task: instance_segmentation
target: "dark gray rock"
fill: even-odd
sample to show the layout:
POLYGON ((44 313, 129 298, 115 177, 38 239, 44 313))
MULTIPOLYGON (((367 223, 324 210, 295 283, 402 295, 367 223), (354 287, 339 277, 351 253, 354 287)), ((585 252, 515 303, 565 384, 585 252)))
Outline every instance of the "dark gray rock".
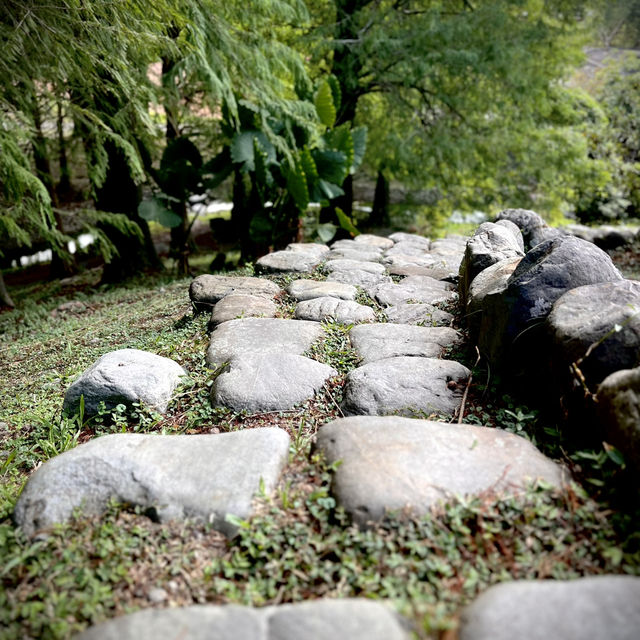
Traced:
POLYGON ((147 352, 134 349, 121 349, 104 355, 74 381, 65 394, 63 409, 65 413, 72 414, 79 411, 81 395, 84 397, 84 412, 86 417, 97 414, 100 403, 104 402, 107 409, 112 409, 120 403, 130 407, 133 403, 141 402, 160 413, 164 413, 175 390, 187 373, 179 364, 170 359, 147 352))
POLYGON ((357 294, 356 288, 352 285, 339 282, 327 281, 318 281, 306 279, 292 281, 287 288, 287 292, 294 298, 299 301, 306 300, 328 296, 345 300, 354 300, 357 294))
POLYGON ((278 294, 280 290, 276 284, 268 280, 252 277, 237 277, 205 274, 197 277, 191 283, 189 292, 191 301, 198 310, 207 310, 224 297, 230 294, 243 294, 271 298, 278 294))
POLYGON ((212 314, 211 321, 212 325, 217 325, 235 319, 247 317, 260 317, 271 318, 275 316, 278 309, 276 304, 271 300, 267 298, 253 295, 239 294, 229 294, 215 304, 212 314))
POLYGON ((341 461, 333 477, 333 492, 338 501, 359 525, 379 520, 388 512, 409 509, 418 515, 424 514, 439 503, 461 496, 479 495, 484 493, 511 494, 523 491, 529 482, 540 479, 559 487, 563 484, 563 469, 544 456, 526 439, 498 429, 387 416, 383 417, 354 417, 337 420, 321 427, 318 432, 316 448, 323 453, 329 464, 341 461))
POLYGON ((287 353, 300 355, 308 349, 312 343, 322 336, 322 327, 316 322, 285 319, 249 318, 229 321, 219 325, 211 335, 210 344, 207 353, 207 365, 213 369, 224 363, 231 362, 234 358, 248 354, 287 353))
POLYGON ((441 310, 434 306, 427 303, 411 303, 403 302, 391 307, 387 307, 384 311, 387 318, 388 322, 396 324, 403 324, 423 326, 449 326, 454 319, 452 314, 441 310))
POLYGON ((508 220, 514 223, 520 228, 523 237, 525 250, 528 251, 538 244, 543 241, 553 239, 547 236, 559 234, 556 230, 552 230, 540 215, 533 211, 522 209, 507 209, 502 211, 497 215, 496 220, 508 220))
POLYGON ((622 452, 628 466, 634 469, 640 475, 640 366, 632 369, 621 370, 611 374, 599 385, 596 400, 596 407, 599 420, 598 425, 606 442, 614 445, 622 452))
POLYGON ((360 234, 353 239, 356 244, 361 244, 378 247, 384 250, 392 247, 394 243, 392 239, 379 236, 371 234, 360 234))
POLYGON ((421 413, 428 415, 435 413, 452 414, 459 408, 465 384, 470 374, 469 370, 457 362, 427 358, 396 357, 369 363, 350 372, 347 377, 344 396, 343 409, 346 415, 381 415, 398 414, 411 416, 421 413))
MULTIPOLYGON (((541 328, 555 301, 567 291, 583 285, 621 280, 621 276, 606 253, 590 243, 572 236, 565 235, 537 245, 522 259, 507 282, 506 289, 484 296, 479 340, 481 351, 494 363, 502 362, 508 354, 513 355, 513 345, 517 338, 522 347, 539 339, 536 331, 530 331, 535 327, 541 328)), ((540 345, 535 342, 534 349, 539 349, 540 345)))
POLYGON ((176 608, 150 609, 119 617, 92 627, 75 637, 76 640, 203 640, 334 640, 341 638, 352 640, 410 640, 402 619, 389 607, 382 602, 363 599, 326 599, 277 606, 258 608, 243 607, 235 605, 198 605, 176 608))
POLYGON ((393 306, 403 302, 410 301, 432 304, 454 301, 458 299, 458 294, 452 290, 452 285, 443 281, 434 279, 427 276, 409 276, 397 284, 390 284, 382 285, 377 289, 375 297, 382 305, 393 306))
POLYGON ((386 323, 377 323, 354 327, 350 332, 350 340, 352 345, 362 359, 363 364, 387 358, 402 356, 414 356, 432 358, 441 356, 446 348, 462 343, 461 335, 452 328, 444 327, 421 327, 409 325, 386 323))
POLYGON ((463 640, 547 640, 553 638, 568 640, 637 640, 640 627, 640 578, 628 576, 594 576, 569 581, 547 580, 509 582, 490 587, 462 612, 459 638, 463 640))
POLYGON ((364 322, 371 322, 375 321, 375 313, 371 307, 359 304, 353 301, 342 300, 330 297, 323 297, 301 302, 296 306, 295 317, 302 320, 308 320, 320 322, 326 319, 332 318, 336 321, 343 324, 354 324, 364 322))
POLYGON ((244 411, 251 413, 288 410, 312 398, 328 379, 337 375, 337 371, 329 366, 300 355, 273 352, 256 355, 252 354, 234 358, 223 373, 216 378, 212 387, 211 394, 213 404, 230 408, 237 412, 244 411))
POLYGON ((640 281, 620 280, 578 287, 567 292, 556 301, 547 319, 547 329, 554 343, 554 359, 563 369, 568 369, 571 364, 583 358, 579 366, 589 385, 596 385, 610 374, 618 370, 632 368, 640 363, 640 281))
POLYGON ((235 533, 235 527, 224 518, 229 514, 246 519, 252 512, 252 501, 262 485, 267 493, 271 493, 288 458, 289 438, 285 431, 269 427, 214 435, 180 435, 116 434, 99 437, 47 461, 31 475, 16 505, 14 518, 28 536, 71 518, 74 510, 80 506, 85 514, 101 514, 112 499, 147 509, 162 522, 177 519, 196 519, 212 523, 215 528, 228 535, 235 533))

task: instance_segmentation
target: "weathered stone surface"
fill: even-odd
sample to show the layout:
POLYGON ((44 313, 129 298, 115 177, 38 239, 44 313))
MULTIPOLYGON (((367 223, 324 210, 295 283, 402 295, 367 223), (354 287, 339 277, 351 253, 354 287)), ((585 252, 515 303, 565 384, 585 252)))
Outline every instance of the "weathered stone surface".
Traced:
POLYGON ((271 253, 261 257, 256 262, 256 267, 262 271, 271 272, 286 272, 309 273, 329 254, 328 249, 322 245, 312 244, 308 245, 295 243, 290 245, 287 249, 271 253))
POLYGON ((364 271, 376 275, 383 275, 386 271, 384 265, 378 262, 369 262, 357 260, 345 259, 334 259, 326 263, 325 268, 329 273, 333 273, 337 271, 364 271))
POLYGON ((322 336, 322 328, 318 323, 309 321, 282 319, 248 318, 229 321, 219 325, 211 335, 210 344, 207 353, 207 363, 209 367, 214 368, 239 356, 248 354, 287 353, 300 355, 310 347, 313 342, 322 336))
POLYGON ((386 415, 396 413, 404 415, 414 415, 419 412, 452 414, 459 408, 465 383, 470 373, 468 369, 457 362, 427 358, 396 357, 370 363, 351 371, 347 377, 343 407, 344 412, 348 415, 386 415))
POLYGON ((597 384, 614 371, 635 367, 640 361, 640 281, 620 280, 578 287, 567 292, 556 301, 547 319, 547 329, 554 342, 554 358, 563 368, 567 368, 574 362, 586 356, 588 350, 599 343, 580 364, 580 368, 588 384, 597 384))
MULTIPOLYGON (((524 253, 521 248, 522 238, 518 227, 516 230, 520 237, 520 242, 516 241, 516 236, 513 230, 504 225, 486 222, 479 226, 474 236, 468 241, 460 269, 459 291, 462 299, 462 304, 466 304, 466 299, 471 283, 482 271, 495 264, 504 260, 523 257, 524 253)), ((501 222, 516 226, 505 220, 501 222)))
MULTIPOLYGON (((333 248, 327 257, 327 261, 347 259, 368 262, 379 262, 382 256, 382 251, 377 247, 369 245, 355 243, 350 247, 345 247, 333 248)), ((346 242, 354 242, 352 241, 343 241, 346 242)))
POLYGON ((529 250, 547 238, 545 236, 550 230, 550 228, 540 215, 533 211, 522 209, 506 209, 497 214, 496 221, 504 220, 508 220, 514 223, 520 228, 523 237, 525 250, 529 250))
POLYGON ((277 606, 258 608, 243 607, 235 605, 195 605, 187 607, 158 609, 149 609, 113 619, 92 627, 75 637, 76 640, 213 640, 335 640, 342 638, 353 640, 409 640, 409 635, 402 620, 391 608, 380 602, 363 599, 325 599, 277 606))
POLYGON ((388 237, 395 243, 405 242, 409 242, 423 247, 425 250, 429 250, 431 247, 431 243, 430 239, 420 235, 403 232, 395 232, 388 237))
POLYGON ((307 300, 328 296, 345 300, 354 300, 357 294, 357 290, 354 286, 340 282, 326 281, 318 281, 306 279, 302 279, 291 282, 286 291, 298 301, 307 300))
POLYGON ((247 411, 251 413, 287 410, 313 397, 328 379, 338 374, 336 370, 326 365, 303 356, 285 353, 270 352, 257 355, 251 354, 234 358, 223 373, 215 379, 211 393, 213 403, 217 406, 223 406, 238 411, 247 411))
POLYGON ((386 308, 384 311, 389 323, 426 326, 449 326, 454 319, 453 315, 427 303, 412 303, 402 302, 395 306, 386 308))
POLYGON ((448 283, 425 276, 409 276, 403 280, 398 284, 392 284, 382 285, 377 289, 375 297, 382 304, 388 306, 392 306, 409 300, 432 304, 456 300, 458 296, 456 292, 452 290, 452 286, 448 283))
POLYGON ((241 294, 231 294, 226 296, 215 305, 212 313, 211 322, 214 326, 234 319, 245 317, 262 317, 271 318, 275 316, 277 312, 277 305, 271 300, 267 298, 257 296, 241 294))
POLYGON ((441 356, 445 348, 461 343, 462 339, 459 333, 452 328, 444 327, 421 327, 409 325, 386 323, 377 323, 354 327, 350 332, 350 340, 352 345, 362 359, 363 364, 389 358, 401 356, 415 356, 433 358, 441 356))
POLYGON ((430 251, 424 245, 415 243, 410 241, 400 241, 385 252, 385 256, 400 255, 412 256, 413 255, 420 256, 428 253, 430 251))
POLYGON ((345 324, 352 324, 364 322, 371 322, 375 321, 375 314, 372 308, 352 301, 342 300, 331 297, 323 297, 301 302, 296 306, 295 317, 302 320, 309 320, 319 322, 326 319, 331 318, 340 323, 345 324))
POLYGON ((553 638, 567 640, 636 640, 640 626, 640 578, 628 576, 593 576, 570 581, 545 580, 508 582, 490 587, 462 612, 459 638, 463 640, 546 640, 553 638))
MULTIPOLYGON (((523 253, 525 252, 524 239, 521 232, 519 227, 513 222, 506 219, 496 220, 495 224, 502 228, 506 229, 511 233, 517 244, 519 249, 523 253)), ((488 224, 494 224, 493 222, 488 224)))
MULTIPOLYGON (((338 270, 331 272, 327 278, 327 282, 338 282, 361 288, 367 293, 373 297, 376 291, 379 286, 392 283, 392 279, 388 276, 383 274, 373 273, 369 271, 350 269, 348 270, 338 270)), ((361 263, 364 264, 371 264, 369 263, 361 263)))
POLYGON ((388 512, 409 509, 421 516, 441 502, 457 496, 478 495, 488 491, 500 494, 521 492, 531 480, 542 479, 559 487, 563 482, 562 469, 544 456, 526 439, 498 429, 387 416, 383 417, 355 417, 340 419, 319 428, 316 446, 325 456, 329 464, 341 460, 333 478, 333 491, 338 501, 359 525, 378 520, 388 512))
POLYGON ((598 413, 599 423, 604 439, 611 444, 615 445, 623 454, 628 465, 640 473, 640 366, 632 369, 621 370, 611 374, 598 387, 596 408, 598 413))
POLYGON ((505 289, 484 297, 479 341, 481 350, 494 363, 498 362, 511 352, 514 341, 526 333, 526 340, 535 340, 535 333, 528 330, 534 325, 542 326, 542 322, 549 313, 554 302, 568 290, 581 286, 601 282, 622 280, 622 277, 607 254, 594 245, 573 236, 564 235, 555 239, 538 244, 522 259, 507 282, 505 289))
POLYGON ((122 349, 105 354, 75 380, 65 394, 63 409, 65 413, 72 414, 79 410, 81 396, 84 396, 84 416, 96 415, 100 403, 104 402, 107 409, 112 409, 119 404, 130 406, 134 403, 141 402, 163 414, 176 388, 187 373, 180 365, 171 359, 147 352, 134 349, 122 349))
POLYGON ((408 264, 404 266, 401 264, 397 263, 388 265, 388 270, 391 275, 408 276, 421 275, 431 277, 438 280, 445 280, 451 282, 457 282, 458 278, 458 273, 451 270, 444 266, 421 266, 408 264))
POLYGON ((425 253, 420 255, 416 255, 396 254, 388 255, 383 258, 383 262, 388 268, 391 273, 397 273, 396 269, 404 269, 413 267, 432 268, 436 267, 441 269, 448 268, 440 258, 434 256, 430 253, 425 253))
POLYGON ((467 239, 461 236, 451 236, 447 238, 437 240, 432 242, 430 254, 434 260, 434 266, 444 267, 458 274, 465 250, 467 239))
POLYGON ((260 490, 261 479, 266 492, 272 492, 288 458, 289 438, 283 430, 269 427, 214 435, 180 435, 116 434, 99 437, 47 461, 31 475, 16 505, 14 516, 17 523, 29 535, 69 519, 76 508, 81 507, 86 514, 100 514, 112 499, 149 509, 160 521, 189 518, 211 522, 215 528, 230 536, 236 528, 225 520, 228 513, 246 519, 252 512, 252 498, 260 490))
POLYGON ((191 283, 189 292, 191 301, 197 309, 207 309, 229 294, 242 294, 272 298, 279 293, 280 289, 276 284, 268 280, 252 277, 236 277, 206 274, 197 277, 191 283))
POLYGON ((389 249, 394 245, 394 241, 392 239, 379 236, 371 234, 360 234, 353 239, 356 244, 363 244, 378 247, 382 249, 389 249))

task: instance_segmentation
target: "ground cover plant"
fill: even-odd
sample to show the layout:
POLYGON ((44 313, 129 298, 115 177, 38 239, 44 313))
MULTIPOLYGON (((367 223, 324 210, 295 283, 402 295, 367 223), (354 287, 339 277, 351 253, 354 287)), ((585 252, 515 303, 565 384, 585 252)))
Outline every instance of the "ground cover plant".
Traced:
MULTIPOLYGON (((634 509, 613 490, 624 473, 623 462, 612 448, 577 449, 547 416, 527 406, 486 375, 482 362, 476 366, 463 421, 504 428, 533 439, 547 454, 570 465, 579 483, 562 494, 539 485, 518 498, 499 498, 489 493, 474 499, 453 501, 420 520, 399 512, 370 530, 357 530, 336 505, 330 491, 331 470, 313 452, 313 437, 321 425, 339 417, 343 377, 358 364, 343 326, 327 323, 325 337, 311 348, 307 355, 332 365, 339 373, 315 398, 296 410, 252 415, 211 407, 208 391, 217 372, 205 368, 208 314, 195 315, 188 300, 188 279, 173 281, 158 276, 132 281, 127 286, 68 289, 58 283, 16 288, 17 309, 0 315, 0 392, 3 399, 0 415, 0 626, 3 638, 66 638, 89 624, 141 608, 202 603, 274 604, 312 598, 357 596, 388 599, 412 621, 417 637, 435 637, 456 625, 457 610, 492 583, 527 578, 571 578, 595 573, 640 573, 640 546, 634 509), (126 431, 192 434, 267 426, 283 427, 291 436, 290 459, 274 497, 260 496, 256 516, 238 523, 240 533, 231 541, 204 525, 192 523, 157 524, 131 506, 113 504, 102 518, 86 518, 80 512, 72 522, 55 527, 46 538, 28 540, 11 522, 11 511, 24 481, 37 465, 64 451, 101 434, 126 431), (118 408, 90 421, 60 415, 64 391, 77 375, 106 351, 126 347, 145 349, 178 360, 190 373, 164 417, 143 407, 118 408)), ((279 302, 283 318, 291 315, 291 301, 285 295, 279 302)), ((455 354, 474 366, 475 352, 455 354)))

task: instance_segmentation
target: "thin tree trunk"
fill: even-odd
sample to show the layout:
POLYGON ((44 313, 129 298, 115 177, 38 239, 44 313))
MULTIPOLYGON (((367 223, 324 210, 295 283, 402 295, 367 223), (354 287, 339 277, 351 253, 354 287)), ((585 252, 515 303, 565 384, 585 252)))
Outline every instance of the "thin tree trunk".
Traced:
POLYGON ((71 192, 70 172, 69 167, 66 146, 66 142, 64 136, 64 128, 62 106, 59 99, 56 104, 57 113, 56 123, 58 142, 58 156, 60 172, 60 179, 56 187, 56 191, 59 199, 64 199, 68 198, 71 192))
POLYGON ((389 187, 389 183, 385 176, 382 167, 378 171, 375 189, 373 205, 371 214, 369 218, 369 225, 377 227, 381 227, 389 224, 389 204, 390 198, 389 187))
POLYGON ((15 305, 8 292, 5 285, 3 277, 2 271, 0 271, 0 303, 4 306, 9 307, 14 309, 15 305))

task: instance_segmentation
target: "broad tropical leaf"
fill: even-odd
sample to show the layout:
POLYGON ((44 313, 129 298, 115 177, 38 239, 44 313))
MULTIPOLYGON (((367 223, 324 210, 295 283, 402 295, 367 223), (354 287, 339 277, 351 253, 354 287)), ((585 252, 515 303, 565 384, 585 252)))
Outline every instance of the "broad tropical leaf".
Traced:
POLYGON ((140 217, 148 221, 154 221, 165 227, 171 228, 176 227, 181 223, 181 218, 177 215, 165 207, 160 201, 153 197, 151 200, 144 200, 139 204, 138 211, 140 217))
POLYGON ((349 171, 352 175, 362 163, 365 153, 367 144, 367 129, 364 125, 351 130, 351 135, 353 142, 353 146, 354 152, 349 171))
POLYGON ((314 149, 311 153, 315 162, 319 178, 336 184, 341 185, 347 174, 347 157, 342 151, 314 149))
POLYGON ((335 210, 340 226, 347 231, 353 236, 359 235, 360 233, 351 219, 338 207, 336 207, 335 210))
POLYGON ((330 128, 334 125, 336 117, 336 109, 334 103, 332 91, 329 84, 325 79, 321 84, 316 94, 314 103, 320 120, 325 126, 330 128))

